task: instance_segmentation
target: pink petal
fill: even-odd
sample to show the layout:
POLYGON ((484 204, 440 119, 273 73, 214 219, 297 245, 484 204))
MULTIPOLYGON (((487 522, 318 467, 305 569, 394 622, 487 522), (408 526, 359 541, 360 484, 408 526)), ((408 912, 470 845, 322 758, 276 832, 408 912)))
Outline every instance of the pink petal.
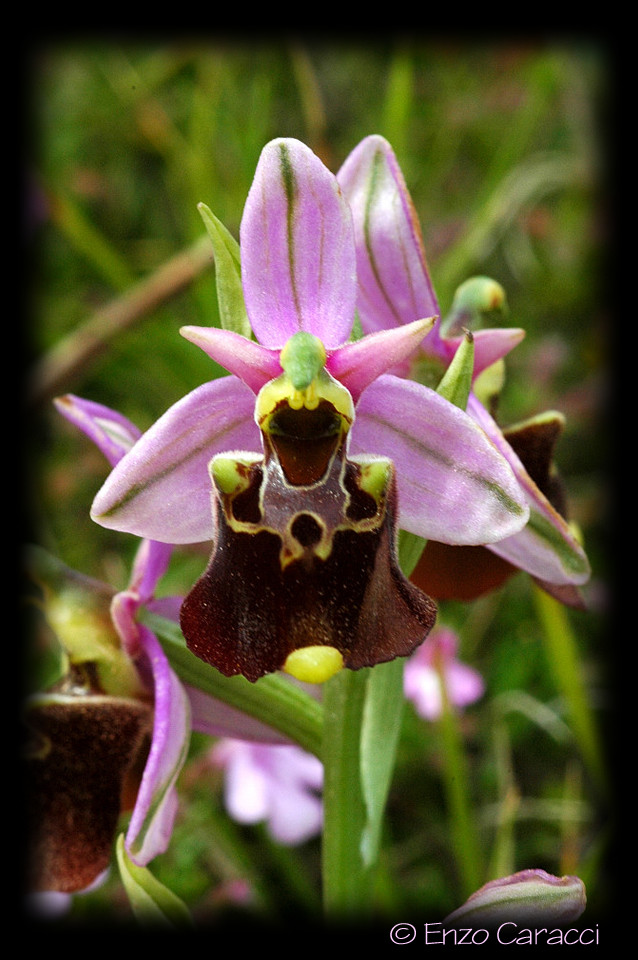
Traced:
MULTIPOLYGON (((427 267, 420 228, 403 176, 391 147, 384 138, 374 135, 364 139, 349 155, 336 177, 353 212, 357 258, 358 297, 357 306, 364 330, 386 329, 424 317, 439 316, 440 310, 427 267)), ((439 336, 436 329, 430 336, 430 343, 439 336)))
POLYGON ((170 667, 161 646, 152 632, 143 625, 139 625, 141 643, 148 658, 153 673, 155 698, 152 743, 126 837, 127 852, 136 863, 144 865, 167 848, 170 838, 177 807, 175 782, 186 758, 190 739, 190 709, 184 689, 170 667))
POLYGON ((143 540, 138 549, 134 562, 128 589, 136 592, 140 599, 140 602, 144 603, 153 597, 157 584, 166 571, 171 557, 173 548, 171 544, 161 543, 154 541, 143 540))
POLYGON ((265 347, 234 332, 210 327, 185 326, 179 331, 185 338, 198 346, 223 367, 241 379, 257 394, 264 384, 282 373, 279 357, 280 350, 265 347))
POLYGON ((455 544, 483 544, 496 542, 521 530, 530 514, 511 467, 484 433, 465 412, 449 403, 435 392, 417 383, 384 374, 363 393, 356 410, 356 418, 351 434, 351 453, 384 455, 394 461, 397 475, 400 526, 424 538, 455 544))
POLYGON ((216 453, 238 449, 261 450, 261 438, 253 418, 255 394, 237 378, 230 376, 209 382, 197 388, 168 409, 116 466, 95 498, 92 509, 92 518, 102 526, 173 544, 212 540, 211 483, 207 465, 216 453))
MULTIPOLYGON (((474 363, 473 380, 477 377, 481 372, 505 356, 525 338, 525 330, 518 328, 493 328, 473 331, 474 353, 474 363)), ((449 363, 453 358, 464 337, 457 337, 445 338, 441 340, 441 350, 449 363)))
POLYGON ((306 145, 297 140, 281 138, 271 142, 263 149, 245 207, 240 230, 243 287, 248 316, 257 339, 266 346, 280 349, 294 333, 303 330, 315 334, 329 350, 347 341, 353 324, 356 292, 355 255, 350 211, 340 192, 336 179, 306 145))
POLYGON ((474 395, 470 394, 467 409, 468 413, 480 426, 511 465, 530 512, 528 524, 519 532, 490 545, 490 549, 499 556, 535 577, 550 584, 583 584, 590 578, 590 568, 586 555, 567 524, 530 477, 521 461, 507 442, 497 424, 474 395))
POLYGON ((97 446, 113 467, 133 445, 141 434, 140 430, 122 415, 98 403, 67 394, 54 400, 55 406, 62 415, 86 434, 97 446))
POLYGON ((375 332, 359 340, 340 347, 329 354, 326 366, 329 372, 349 390, 356 404, 364 389, 380 375, 401 364, 417 349, 424 336, 433 325, 434 319, 428 318, 387 330, 375 332))

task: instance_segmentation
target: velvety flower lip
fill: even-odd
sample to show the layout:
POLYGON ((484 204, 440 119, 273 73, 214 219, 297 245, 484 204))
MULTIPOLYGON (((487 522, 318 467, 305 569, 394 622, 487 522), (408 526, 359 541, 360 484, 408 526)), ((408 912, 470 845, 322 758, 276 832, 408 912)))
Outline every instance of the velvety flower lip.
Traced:
POLYGON ((31 696, 25 704, 24 717, 28 734, 24 769, 28 834, 27 884, 34 891, 57 891, 69 894, 89 887, 110 863, 113 839, 121 809, 121 798, 130 772, 143 748, 150 712, 148 705, 139 700, 88 691, 77 675, 68 685, 59 684, 45 692, 31 696))
MULTIPOLYGON (((456 542, 489 542, 509 536, 524 526, 528 513, 508 464, 465 414, 426 387, 398 379, 380 381, 385 372, 410 356, 431 327, 431 316, 427 311, 405 323, 349 343, 355 315, 356 284, 356 250, 351 211, 335 178, 304 143, 282 138, 265 145, 245 207, 240 230, 243 285, 246 307, 257 343, 231 331, 188 327, 181 332, 231 370, 231 376, 202 385, 171 407, 137 442, 113 470, 94 500, 91 516, 102 525, 159 541, 183 543, 214 539, 215 531, 210 505, 210 481, 207 466, 213 456, 224 451, 260 451, 261 438, 253 417, 256 391, 278 370, 277 353, 301 330, 317 337, 326 349, 325 369, 346 386, 357 403, 351 449, 396 459, 401 497, 408 504, 405 518, 408 528, 426 537, 432 533, 426 507, 416 508, 417 499, 424 492, 439 519, 434 523, 441 536, 456 542), (384 425, 373 451, 357 440, 357 433, 376 433, 371 418, 381 414, 384 425), (392 430, 393 403, 400 403, 401 426, 392 430), (437 498, 429 476, 436 477, 442 497, 437 498), (476 445, 466 443, 470 434, 476 445)), ((400 502, 400 525, 404 525, 404 507, 400 502)))

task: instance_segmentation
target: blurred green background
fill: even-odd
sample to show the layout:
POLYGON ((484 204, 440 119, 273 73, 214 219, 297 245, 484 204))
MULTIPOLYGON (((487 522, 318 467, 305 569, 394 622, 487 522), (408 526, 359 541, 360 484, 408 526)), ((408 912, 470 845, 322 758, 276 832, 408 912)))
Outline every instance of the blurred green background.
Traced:
MULTIPOLYGON (((305 140, 334 172, 362 137, 382 133, 395 149, 421 221, 431 274, 445 316, 457 285, 473 274, 489 274, 504 286, 509 302, 508 324, 525 328, 528 336, 510 357, 498 416, 503 426, 552 407, 564 411, 568 423, 556 457, 568 488, 572 517, 581 527, 594 572, 585 592, 589 610, 568 612, 589 719, 606 727, 609 711, 608 623, 610 586, 606 552, 609 522, 608 368, 612 318, 603 294, 609 229, 606 188, 609 65, 605 48, 592 41, 549 42, 408 38, 360 42, 304 37, 259 40, 211 36, 175 40, 92 39, 45 43, 29 51, 25 222, 27 258, 27 490, 31 535, 70 565, 121 587, 126 583, 134 539, 96 527, 87 510, 108 469, 99 452, 52 409, 51 397, 68 391, 116 408, 145 430, 172 402, 221 371, 177 331, 183 324, 214 325, 217 321, 214 267, 196 204, 203 200, 235 235, 260 151, 270 138, 287 135, 305 140)), ((531 866, 583 876, 594 916, 609 906, 610 878, 605 852, 613 818, 590 752, 578 734, 528 578, 519 574, 497 592, 470 605, 446 604, 440 618, 460 632, 462 658, 482 671, 489 691, 461 720, 483 878, 531 866)), ((276 847, 263 828, 238 828, 222 812, 219 777, 201 762, 205 746, 195 737, 174 844, 152 869, 202 915, 222 910, 219 884, 240 877, 252 882, 264 909, 275 913, 317 904, 318 840, 291 851, 276 847)), ((390 911, 426 914, 454 909, 466 895, 449 843, 449 814, 442 782, 441 731, 407 711, 389 814, 380 901, 390 911)), ((82 916, 128 911, 114 880, 73 907, 82 916)), ((185 590, 202 569, 204 554, 196 549, 179 554, 166 580, 165 591, 185 590)))

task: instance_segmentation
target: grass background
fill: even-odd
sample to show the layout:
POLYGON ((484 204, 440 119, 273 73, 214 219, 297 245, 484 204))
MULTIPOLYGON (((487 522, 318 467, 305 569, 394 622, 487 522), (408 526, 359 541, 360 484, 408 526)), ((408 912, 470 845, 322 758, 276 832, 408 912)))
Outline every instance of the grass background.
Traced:
MULTIPOLYGON (((274 136, 294 136, 307 142, 335 172, 359 140, 371 132, 386 135, 396 151, 421 221, 433 281, 445 315, 457 285, 477 272, 496 278, 507 291, 511 325, 527 329, 525 341, 511 354, 498 417, 504 425, 553 407, 567 414, 567 427, 556 454, 593 567, 585 611, 540 611, 528 577, 519 574, 498 591, 470 605, 442 604, 440 619, 460 632, 462 658, 483 672, 487 695, 460 719, 468 801, 481 881, 530 866, 580 875, 588 886, 590 926, 612 906, 613 877, 607 850, 614 825, 609 800, 608 753, 582 729, 606 730, 610 720, 609 456, 608 375, 612 318, 605 295, 606 252, 610 238, 607 180, 610 80, 607 50, 592 40, 484 42, 453 38, 353 42, 302 37, 261 40, 213 36, 197 39, 85 39, 34 44, 28 56, 24 232, 27 256, 27 488, 30 534, 71 566, 123 587, 135 540, 97 527, 88 517, 89 506, 108 469, 98 451, 54 412, 51 397, 67 391, 115 407, 145 430, 174 400, 220 372, 204 354, 177 334, 183 324, 213 325, 218 321, 213 267, 196 204, 203 200, 235 235, 261 148, 274 136), (572 641, 581 718, 562 677, 565 640, 572 641), (168 286, 155 295, 170 266, 168 286)), ((225 916, 228 883, 246 880, 254 893, 249 912, 276 918, 316 909, 320 897, 319 840, 291 850, 275 845, 263 827, 240 828, 224 815, 219 776, 206 763, 207 743, 195 736, 191 759, 182 776, 182 802, 173 845, 152 869, 203 918, 225 916)), ((388 815, 378 904, 391 918, 440 918, 465 899, 465 869, 449 843, 454 824, 445 789, 445 732, 407 710, 388 815)), ((75 899, 72 918, 127 917, 129 908, 114 877, 98 891, 75 899)), ((186 590, 202 569, 204 554, 196 550, 180 553, 166 580, 165 591, 186 590)))

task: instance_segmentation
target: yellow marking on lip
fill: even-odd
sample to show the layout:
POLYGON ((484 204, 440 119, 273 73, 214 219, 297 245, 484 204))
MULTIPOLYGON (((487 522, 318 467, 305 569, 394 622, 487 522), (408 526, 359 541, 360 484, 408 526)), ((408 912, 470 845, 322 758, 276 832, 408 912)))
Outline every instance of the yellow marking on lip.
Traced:
POLYGON ((340 651, 333 647, 321 645, 315 645, 296 649, 286 659, 283 670, 300 681, 314 683, 323 683, 344 667, 343 657, 340 651))

